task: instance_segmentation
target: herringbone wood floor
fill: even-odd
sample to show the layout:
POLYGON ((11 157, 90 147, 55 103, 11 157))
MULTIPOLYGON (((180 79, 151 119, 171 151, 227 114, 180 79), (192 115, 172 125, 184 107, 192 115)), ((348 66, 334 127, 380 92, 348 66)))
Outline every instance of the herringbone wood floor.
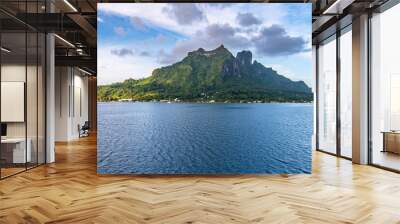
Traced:
POLYGON ((40 167, 10 178, 0 181, 0 223, 174 223, 325 223, 400 223, 400 175, 368 166, 352 165, 349 161, 316 152, 313 157, 313 175, 294 175, 191 176, 100 176, 96 174, 96 142, 94 136, 80 141, 57 145, 57 163, 40 167))

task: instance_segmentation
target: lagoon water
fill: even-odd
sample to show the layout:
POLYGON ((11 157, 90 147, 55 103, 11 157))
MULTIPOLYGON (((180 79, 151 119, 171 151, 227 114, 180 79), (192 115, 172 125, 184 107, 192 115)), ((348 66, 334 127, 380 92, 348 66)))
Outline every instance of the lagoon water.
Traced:
POLYGON ((189 103, 111 102, 106 103, 98 102, 98 173, 110 174, 240 174, 311 173, 311 141, 313 108, 312 104, 281 104, 277 103, 263 104, 211 104, 189 103))

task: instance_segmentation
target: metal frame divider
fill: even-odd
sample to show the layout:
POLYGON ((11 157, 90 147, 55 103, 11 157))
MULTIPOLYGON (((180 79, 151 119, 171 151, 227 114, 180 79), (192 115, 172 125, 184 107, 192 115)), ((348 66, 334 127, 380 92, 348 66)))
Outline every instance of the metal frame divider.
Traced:
POLYGON ((340 44, 341 30, 337 28, 336 35, 336 153, 340 158, 341 156, 341 110, 340 106, 341 102, 341 94, 340 90, 341 80, 341 67, 340 60, 341 62, 340 53, 340 44))
MULTIPOLYGON (((39 164, 39 32, 36 32, 36 105, 37 103, 36 112, 36 168, 39 164)), ((39 11, 39 1, 37 0, 36 8, 37 14, 39 11)))
POLYGON ((317 44, 315 50, 316 48, 315 56, 316 54, 315 61, 316 59, 315 66, 315 89, 315 98, 316 102, 315 104, 316 108, 315 110, 316 116, 315 114, 316 123, 315 128, 316 126, 316 137, 315 141, 316 145, 316 150, 320 149, 319 148, 319 107, 319 62, 319 44, 317 44))
MULTIPOLYGON (((28 71, 28 27, 26 23, 25 24, 25 81, 24 106, 24 112, 25 132, 25 170, 28 170, 27 162, 28 160, 27 149, 28 145, 27 138, 28 127, 27 114, 27 91, 28 71)), ((27 12, 28 14, 27 7, 27 0, 25 2, 25 21, 27 21, 27 12)))
POLYGON ((367 43, 368 47, 367 60, 368 67, 367 72, 367 77, 368 89, 367 104, 368 109, 367 113, 368 121, 367 127, 368 137, 368 161, 367 161, 369 165, 372 165, 373 158, 372 137, 372 99, 371 95, 372 91, 372 82, 371 84, 372 79, 371 75, 372 69, 371 61, 372 51, 372 39, 371 26, 372 12, 370 11, 369 10, 368 15, 367 28, 368 26, 367 35, 367 43))

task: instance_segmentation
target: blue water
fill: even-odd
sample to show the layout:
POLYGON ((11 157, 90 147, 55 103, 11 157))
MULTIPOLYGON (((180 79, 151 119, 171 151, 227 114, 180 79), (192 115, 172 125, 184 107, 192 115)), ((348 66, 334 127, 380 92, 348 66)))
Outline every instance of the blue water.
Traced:
POLYGON ((312 118, 313 108, 311 104, 224 104, 168 103, 114 103, 98 103, 98 173, 125 174, 238 174, 281 173, 290 174, 311 172, 311 150, 312 118))

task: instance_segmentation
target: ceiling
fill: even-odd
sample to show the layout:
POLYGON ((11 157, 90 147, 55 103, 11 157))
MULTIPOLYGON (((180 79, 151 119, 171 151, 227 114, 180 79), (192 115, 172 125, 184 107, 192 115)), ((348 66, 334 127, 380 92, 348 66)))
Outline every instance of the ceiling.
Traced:
POLYGON ((313 0, 313 24, 312 28, 313 44, 316 44, 330 36, 334 34, 339 28, 339 30, 351 24, 353 17, 356 17, 363 13, 367 13, 372 12, 379 7, 390 0, 313 0))
MULTIPOLYGON (((51 32, 56 34, 55 41, 55 52, 56 56, 55 60, 56 66, 77 66, 95 75, 97 67, 97 33, 96 29, 97 25, 97 0, 91 0, 0 0, 0 20, 2 32, 8 47, 14 49, 6 58, 18 58, 18 55, 25 55, 25 31, 28 31, 28 38, 30 32, 35 33, 51 32)), ((36 48, 29 43, 27 49, 29 59, 31 50, 36 48)), ((6 46, 5 41, 2 45, 6 46)))
MULTIPOLYGON (((101 3, 134 2, 170 2, 172 1, 130 0, 20 0, 0 0, 0 19, 2 32, 9 33, 3 37, 14 41, 17 49, 17 45, 25 43, 20 43, 21 33, 28 29, 28 31, 53 32, 59 35, 55 38, 56 50, 56 65, 69 66, 78 66, 89 71, 93 74, 96 74, 97 60, 97 2, 101 3)), ((387 0, 284 0, 255 0, 251 1, 233 0, 227 0, 224 2, 271 2, 312 3, 313 23, 313 43, 317 43, 320 39, 330 35, 335 32, 337 24, 346 25, 346 21, 351 22, 351 17, 365 11, 370 10, 386 2, 387 0)), ((173 2, 192 2, 192 0, 176 0, 173 2)), ((18 55, 18 50, 14 52, 18 55)), ((216 2, 210 0, 207 2, 216 2)))

